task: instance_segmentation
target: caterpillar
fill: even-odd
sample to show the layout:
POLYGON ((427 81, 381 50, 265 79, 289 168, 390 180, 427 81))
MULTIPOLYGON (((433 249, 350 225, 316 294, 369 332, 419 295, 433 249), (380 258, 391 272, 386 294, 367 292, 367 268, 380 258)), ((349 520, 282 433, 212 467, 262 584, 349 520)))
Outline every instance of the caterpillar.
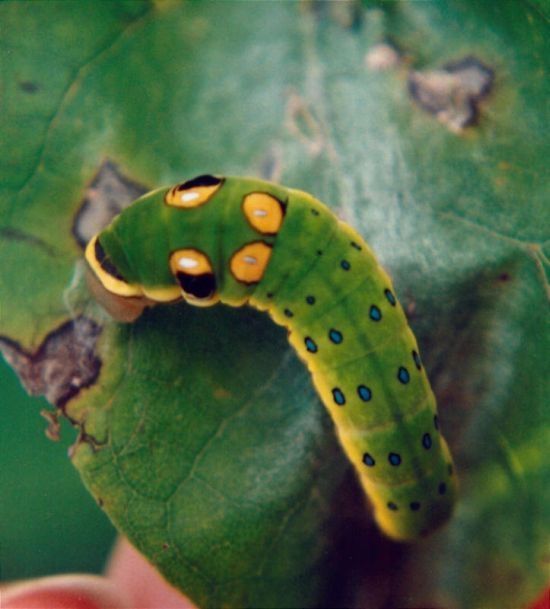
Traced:
POLYGON ((439 426, 435 400, 415 340, 389 278, 362 237, 310 194, 256 179, 202 175, 168 188, 161 188, 139 198, 89 241, 84 254, 90 268, 96 297, 118 320, 133 321, 146 306, 182 300, 197 306, 210 306, 219 302, 232 306, 250 305, 268 313, 276 323, 287 328, 290 343, 311 372, 313 382, 336 427, 339 439, 372 505, 377 524, 386 535, 405 542, 429 534, 451 516, 457 489, 451 456, 439 426))

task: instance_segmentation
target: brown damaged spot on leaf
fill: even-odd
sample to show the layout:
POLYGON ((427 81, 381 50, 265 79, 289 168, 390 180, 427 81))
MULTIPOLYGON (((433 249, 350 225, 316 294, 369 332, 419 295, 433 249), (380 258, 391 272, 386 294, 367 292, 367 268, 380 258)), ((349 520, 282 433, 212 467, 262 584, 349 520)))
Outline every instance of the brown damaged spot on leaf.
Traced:
POLYGON ((447 64, 440 70, 424 71, 411 71, 408 80, 409 92, 415 103, 424 110, 432 114, 453 133, 459 134, 467 127, 477 123, 479 116, 479 102, 489 94, 494 81, 494 74, 493 70, 474 57, 467 57, 458 61, 447 64))
POLYGON ((115 163, 107 159, 102 164, 92 181, 86 190, 85 195, 73 222, 73 234, 79 245, 83 248, 94 235, 108 225, 112 219, 139 197, 149 191, 146 187, 133 181, 122 174, 115 163))
POLYGON ((80 422, 72 421, 74 425, 78 427, 78 435, 74 443, 69 447, 68 452, 68 456, 71 460, 73 458, 78 447, 82 444, 86 444, 90 447, 93 452, 95 452, 105 446, 105 443, 98 442, 98 440, 89 434, 85 430, 85 422, 80 422))
POLYGON ((63 411, 66 403, 83 389, 93 384, 99 375, 101 360, 95 355, 95 347, 101 331, 100 326, 88 318, 81 317, 66 322, 49 334, 34 353, 28 353, 16 342, 6 337, 0 337, 0 350, 9 364, 15 369, 23 385, 30 395, 44 395, 48 401, 63 411))
POLYGON ((59 414, 59 410, 54 411, 43 409, 39 414, 49 423, 45 431, 45 435, 51 440, 56 442, 60 440, 60 429, 59 414))

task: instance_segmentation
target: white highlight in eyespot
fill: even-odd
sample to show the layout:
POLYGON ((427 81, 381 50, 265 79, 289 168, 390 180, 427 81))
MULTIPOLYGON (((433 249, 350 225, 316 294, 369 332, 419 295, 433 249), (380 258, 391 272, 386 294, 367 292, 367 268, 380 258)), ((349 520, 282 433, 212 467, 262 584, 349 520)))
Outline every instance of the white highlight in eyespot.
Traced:
POLYGON ((181 198, 182 202, 190 202, 195 200, 199 197, 199 193, 192 191, 190 192, 186 192, 181 195, 181 198))
POLYGON ((253 211, 253 215, 257 217, 266 217, 268 214, 269 213, 265 210, 261 209, 256 209, 253 211))
POLYGON ((191 258, 185 257, 181 257, 178 261, 178 266, 184 269, 191 269, 196 268, 199 264, 197 260, 191 258))
POLYGON ((248 256, 244 256, 243 261, 247 264, 254 265, 258 263, 257 259, 256 257, 247 255, 248 256))

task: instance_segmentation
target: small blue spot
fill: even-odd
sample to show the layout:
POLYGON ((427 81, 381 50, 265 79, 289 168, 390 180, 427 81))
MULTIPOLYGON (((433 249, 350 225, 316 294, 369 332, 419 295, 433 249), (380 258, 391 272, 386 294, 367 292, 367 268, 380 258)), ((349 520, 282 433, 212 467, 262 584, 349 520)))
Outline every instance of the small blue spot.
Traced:
POLYGON ((389 303, 393 306, 397 305, 396 304, 396 300, 394 295, 389 289, 385 289, 384 292, 385 295, 389 303))
POLYGON ((418 502, 411 502, 410 505, 410 509, 413 511, 418 511, 420 508, 420 503, 418 502))
POLYGON ((434 415, 433 419, 434 427, 437 430, 439 430, 439 420, 437 415, 434 415))
POLYGON ((342 343, 343 339, 343 336, 341 332, 335 329, 331 329, 329 332, 329 338, 333 343, 338 344, 342 343))
POLYGON ((335 403, 341 406, 345 404, 346 400, 344 395, 342 391, 338 388, 333 388, 332 391, 333 396, 335 403))
POLYGON ((415 350, 412 351, 412 356, 416 366, 417 370, 419 370, 420 371, 422 366, 420 357, 417 351, 415 350))
POLYGON ((382 317, 382 314, 380 310, 376 305, 371 305, 369 313, 369 317, 374 321, 380 321, 382 317))
POLYGON ((306 298, 306 300, 307 304, 312 305, 314 304, 316 300, 314 296, 310 295, 309 294, 306 298))
POLYGON ((388 458, 389 463, 393 466, 399 466, 401 463, 401 458, 399 454, 395 453, 391 452, 393 453, 389 453, 388 458))
POLYGON ((294 315, 292 311, 288 309, 284 309, 284 312, 285 316, 290 318, 294 315))
POLYGON ((316 353, 318 349, 318 348, 315 342, 310 337, 306 337, 305 340, 306 350, 312 353, 316 353))
POLYGON ((363 463, 368 466, 371 467, 375 465, 375 461, 373 457, 368 453, 364 453, 363 458, 363 463))
POLYGON ((432 447, 432 441, 431 437, 429 433, 425 433, 422 438, 422 444, 425 449, 428 450, 432 447))
POLYGON ((410 380, 410 376, 408 370, 404 367, 400 367, 398 371, 397 377, 399 381, 403 384, 407 384, 410 380))
POLYGON ((443 483, 440 483, 438 487, 438 491, 440 495, 444 495, 445 494, 447 489, 446 484, 442 482, 443 483))
POLYGON ((351 267, 350 263, 346 260, 342 260, 340 264, 343 270, 348 271, 351 267))
POLYGON ((389 509, 393 511, 397 511, 398 510, 398 506, 393 502, 392 503, 391 501, 387 503, 388 510, 389 509))
POLYGON ((365 402, 371 401, 372 397, 372 393, 371 389, 364 385, 359 385, 357 388, 357 392, 361 400, 365 402))

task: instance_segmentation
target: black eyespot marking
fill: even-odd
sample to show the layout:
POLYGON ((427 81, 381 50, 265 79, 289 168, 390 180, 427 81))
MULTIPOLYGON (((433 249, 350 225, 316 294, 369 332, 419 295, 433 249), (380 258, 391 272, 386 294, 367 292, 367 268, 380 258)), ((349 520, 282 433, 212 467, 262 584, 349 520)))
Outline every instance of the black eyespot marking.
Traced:
POLYGON ((434 427, 437 430, 439 430, 439 420, 437 415, 434 415, 433 419, 434 427))
POLYGON ((392 452, 388 454, 388 459, 389 463, 393 466, 398 466, 400 465, 402 460, 400 455, 392 452))
POLYGON ((358 244, 355 242, 353 241, 350 243, 353 248, 359 251, 363 250, 362 249, 362 247, 358 244))
POLYGON ((448 464, 448 472, 449 476, 452 476, 453 474, 453 466, 452 464, 448 464))
POLYGON ((307 304, 311 305, 315 304, 316 300, 314 296, 310 295, 309 294, 306 298, 306 300, 307 304))
POLYGON ((268 292, 266 295, 266 297, 270 299, 273 298, 274 294, 272 292, 268 292))
POLYGON ((363 458, 363 463, 369 467, 373 467, 375 464, 375 459, 368 453, 364 453, 363 458))
POLYGON ((421 507, 419 502, 413 501, 415 502, 411 502, 409 506, 412 511, 418 511, 420 508, 421 507))
POLYGON ((187 190, 192 188, 199 187, 215 186, 219 184, 223 181, 222 179, 208 174, 204 174, 191 179, 181 184, 177 187, 177 191, 187 190))
POLYGON ((284 309, 284 314, 285 316, 290 318, 294 316, 293 312, 287 308, 284 309))
POLYGON ((346 260, 345 259, 341 261, 340 265, 343 270, 348 271, 351 267, 350 263, 346 260))
POLYGON ((317 250, 317 255, 321 256, 323 253, 323 251, 321 250, 317 250))
POLYGON ((429 450, 432 446, 432 439, 429 433, 425 433, 422 438, 422 446, 427 450, 429 450))
POLYGON ((121 281, 126 282, 125 278, 123 277, 107 255, 106 254, 98 239, 95 240, 94 251, 95 257, 102 270, 111 276, 121 281))
POLYGON ((393 511, 397 511, 398 510, 398 506, 393 502, 392 503, 391 501, 387 503, 388 510, 389 509, 393 511))
POLYGON ((319 216, 320 214, 320 212, 319 211, 315 209, 311 209, 311 213, 315 216, 319 216))
POLYGON ((438 487, 438 491, 440 495, 444 495, 446 493, 447 487, 445 483, 443 482, 441 483, 440 483, 438 487))
POLYGON ((206 273, 198 275, 192 275, 181 272, 176 272, 176 279, 185 294, 201 300, 212 298, 216 291, 216 279, 214 273, 206 273))

